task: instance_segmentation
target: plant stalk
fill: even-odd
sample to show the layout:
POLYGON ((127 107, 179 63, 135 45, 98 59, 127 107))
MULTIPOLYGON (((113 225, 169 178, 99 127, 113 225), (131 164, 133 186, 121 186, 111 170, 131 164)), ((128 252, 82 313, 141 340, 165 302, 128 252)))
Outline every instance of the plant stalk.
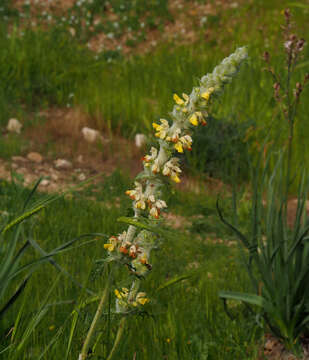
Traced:
POLYGON ((111 278, 111 274, 109 274, 107 281, 107 282, 103 291, 102 296, 95 315, 92 322, 87 335, 80 354, 78 360, 86 360, 87 358, 91 340, 99 321, 103 311, 104 305, 108 297, 109 291, 109 287, 111 278))
POLYGON ((124 332, 126 320, 126 317, 123 317, 120 321, 118 329, 114 343, 113 347, 107 359, 107 360, 111 360, 119 344, 121 339, 124 332))

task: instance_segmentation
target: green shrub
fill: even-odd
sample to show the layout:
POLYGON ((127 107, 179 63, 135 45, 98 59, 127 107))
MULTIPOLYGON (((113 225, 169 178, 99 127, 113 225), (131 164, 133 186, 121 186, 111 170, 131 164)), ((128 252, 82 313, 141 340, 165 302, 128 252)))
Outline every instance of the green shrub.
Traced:
POLYGON ((246 133, 248 129, 252 124, 251 122, 243 123, 232 121, 221 120, 213 117, 208 117, 207 126, 203 128, 196 134, 194 138, 196 145, 189 154, 186 154, 186 159, 190 168, 192 168, 198 173, 207 173, 209 176, 219 178, 229 183, 241 180, 243 181, 248 179, 248 158, 246 138, 246 133))

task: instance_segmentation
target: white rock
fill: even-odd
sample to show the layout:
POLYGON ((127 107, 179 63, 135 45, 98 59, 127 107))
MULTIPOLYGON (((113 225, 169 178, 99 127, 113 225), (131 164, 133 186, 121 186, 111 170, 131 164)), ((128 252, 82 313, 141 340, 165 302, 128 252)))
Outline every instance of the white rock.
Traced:
POLYGON ((70 27, 69 30, 70 34, 74 37, 76 34, 76 32, 74 28, 70 27))
POLYGON ((54 161, 55 167, 58 169, 68 169, 72 168, 72 163, 70 161, 63 159, 58 159, 54 161))
POLYGON ((41 186, 45 187, 49 185, 50 183, 51 182, 47 179, 43 179, 40 184, 41 186))
POLYGON ((31 152, 27 154, 27 159, 31 161, 39 164, 40 163, 44 160, 43 159, 42 155, 36 152, 31 152))
POLYGON ((7 129, 10 132, 14 132, 20 134, 22 126, 22 124, 16 119, 14 118, 10 118, 8 122, 7 129))
POLYGON ((94 143, 95 141, 103 139, 102 138, 102 137, 98 130, 93 129, 86 127, 85 126, 82 130, 82 134, 85 140, 90 143, 94 143))
POLYGON ((135 144, 137 147, 141 147, 146 144, 147 139, 145 135, 143 134, 136 134, 135 137, 135 144))
POLYGON ((78 180, 81 181, 87 180, 86 179, 86 175, 84 173, 80 173, 78 176, 78 180))

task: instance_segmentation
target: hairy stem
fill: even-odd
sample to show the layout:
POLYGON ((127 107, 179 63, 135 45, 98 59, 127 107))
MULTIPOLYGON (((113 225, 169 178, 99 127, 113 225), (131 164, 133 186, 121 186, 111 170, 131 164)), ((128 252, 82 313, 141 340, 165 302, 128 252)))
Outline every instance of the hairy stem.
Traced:
POLYGON ((91 340, 96 329, 99 321, 101 317, 103 311, 104 305, 108 297, 109 291, 109 287, 111 278, 111 274, 109 274, 105 287, 103 291, 101 299, 94 317, 90 327, 86 338, 84 343, 80 354, 78 360, 83 360, 87 359, 89 349, 91 340))
POLYGON ((126 319, 124 316, 120 321, 118 329, 114 343, 113 347, 107 359, 107 360, 111 360, 119 344, 123 334, 125 326, 126 320, 126 319))

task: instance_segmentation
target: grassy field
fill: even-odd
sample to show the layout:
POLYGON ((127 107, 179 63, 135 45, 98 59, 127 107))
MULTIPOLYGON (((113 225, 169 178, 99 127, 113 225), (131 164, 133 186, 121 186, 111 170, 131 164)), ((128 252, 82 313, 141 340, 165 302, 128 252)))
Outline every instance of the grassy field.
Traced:
MULTIPOLYGON (((175 240, 162 239, 159 252, 154 256, 153 265, 156 270, 149 278, 145 289, 154 300, 147 308, 143 316, 131 316, 117 358, 132 358, 136 352, 136 359, 156 359, 160 358, 177 359, 255 359, 261 344, 262 330, 258 328, 253 317, 244 306, 233 302, 228 304, 234 320, 230 319, 217 295, 218 291, 224 289, 248 290, 248 281, 242 267, 241 254, 236 243, 216 217, 214 207, 215 198, 197 196, 176 192, 170 200, 172 212, 187 219, 183 228, 174 230, 175 240), (184 276, 184 280, 164 289, 164 285, 178 276, 184 276), (189 210, 185 205, 189 200, 191 205, 189 210)), ((105 186, 99 186, 71 199, 61 200, 37 216, 25 228, 25 236, 31 236, 47 251, 79 235, 94 232, 113 234, 125 229, 114 220, 130 209, 130 205, 124 192, 131 180, 119 172, 105 180, 105 186), (96 194, 96 202, 87 200, 91 192, 96 194), (120 207, 112 206, 116 197, 120 207)), ((14 349, 3 354, 3 359, 39 359, 43 351, 54 338, 58 339, 46 352, 41 359, 77 359, 81 344, 95 308, 91 304, 78 311, 78 316, 74 318, 74 309, 91 297, 62 274, 58 283, 48 298, 48 311, 28 341, 27 345, 19 352, 14 349), (73 344, 68 351, 71 325, 76 320, 73 344)), ((76 249, 54 258, 64 268, 78 281, 97 293, 105 281, 102 266, 95 265, 95 261, 106 256, 102 247, 102 238, 90 236, 88 245, 83 247, 76 243, 76 249)), ((21 335, 42 304, 45 295, 50 289, 59 273, 51 264, 46 264, 33 275, 23 297, 14 306, 2 324, 2 330, 5 334, 14 324, 17 313, 20 318, 16 339, 21 335)), ((103 359, 111 345, 112 339, 117 328, 117 316, 107 309, 98 330, 102 337, 96 349, 96 359, 103 359)), ((15 198, 15 210, 30 191, 2 182, 1 198, 8 201, 3 203, 3 210, 8 210, 11 217, 14 213, 9 199, 15 198)), ((125 285, 128 280, 125 273, 116 274, 113 286, 125 285)), ((2 346, 9 344, 9 339, 2 336, 2 346)), ((226 210, 230 201, 226 199, 226 210)), ((30 252, 29 257, 35 255, 30 252)))
MULTIPOLYGON (((271 139, 277 139, 277 150, 286 144, 288 127, 284 121, 273 98, 273 82, 266 70, 262 55, 265 50, 269 51, 273 66, 284 77, 283 42, 279 29, 283 21, 281 10, 290 5, 298 34, 308 40, 308 2, 256 1, 228 2, 216 12, 198 13, 205 6, 216 7, 216 1, 181 1, 183 7, 176 10, 166 1, 120 1, 77 1, 63 14, 58 11, 43 10, 37 13, 26 3, 17 10, 12 1, 6 0, 0 7, 0 125, 4 132, 8 119, 14 117, 21 119, 25 129, 30 132, 43 122, 40 112, 55 108, 65 109, 78 108, 88 116, 90 126, 109 134, 132 139, 137 132, 150 133, 152 122, 167 116, 173 105, 172 93, 188 92, 206 72, 210 72, 219 61, 240 46, 248 45, 249 60, 212 110, 209 126, 196 134, 196 145, 185 160, 186 172, 200 179, 205 175, 216 177, 232 186, 222 185, 222 202, 225 214, 246 231, 250 208, 245 190, 249 176, 250 155, 255 155, 269 132, 271 139), (182 14, 193 23, 194 37, 190 42, 186 37, 191 25, 184 21, 183 32, 177 28, 177 20, 182 14), (93 52, 92 40, 101 34, 108 38, 106 47, 93 52), (238 190, 239 218, 233 215, 232 185, 238 190), (174 33, 176 37, 164 38, 164 33, 174 33)), ((154 252, 152 262, 154 269, 147 281, 145 289, 153 301, 146 305, 144 314, 130 317, 117 353, 117 359, 150 360, 262 359, 264 329, 248 307, 238 302, 227 301, 227 311, 217 294, 219 290, 252 291, 243 263, 244 254, 230 231, 219 221, 216 210, 217 189, 200 189, 200 193, 180 188, 174 189, 166 195, 172 219, 181 224, 172 228, 174 239, 161 238, 159 251, 154 252)), ((84 234, 92 234, 76 242, 74 248, 54 257, 55 261, 73 276, 75 282, 50 263, 44 264, 33 273, 22 295, 1 321, 0 359, 13 360, 44 359, 48 360, 77 359, 97 305, 94 295, 102 292, 110 266, 98 261, 106 256, 103 246, 105 237, 120 233, 127 227, 116 221, 118 217, 132 215, 131 202, 124 193, 132 184, 131 176, 118 169, 112 175, 103 177, 100 183, 60 199, 25 223, 21 238, 32 238, 47 252, 69 240, 84 234), (1 353, 12 342, 12 347, 1 353)), ((306 121, 309 108, 307 87, 303 92, 296 119, 293 173, 297 174, 298 164, 309 165, 309 156, 306 143, 309 134, 306 121)), ((92 359, 106 359, 117 331, 119 316, 112 311, 114 302, 111 294, 97 333, 98 338, 92 359)), ((0 183, 1 212, 2 224, 19 214, 30 190, 5 180, 0 183)), ((29 148, 29 140, 21 135, 5 134, 0 140, 0 157, 8 161, 12 155, 25 155, 29 148)), ((309 69, 309 50, 308 45, 295 72, 294 82, 301 80, 309 69)), ((117 270, 112 281, 112 290, 130 283, 126 271, 117 270)), ((24 261, 39 257, 39 253, 32 248, 26 255, 24 261)), ((47 195, 38 194, 36 200, 47 195)))

